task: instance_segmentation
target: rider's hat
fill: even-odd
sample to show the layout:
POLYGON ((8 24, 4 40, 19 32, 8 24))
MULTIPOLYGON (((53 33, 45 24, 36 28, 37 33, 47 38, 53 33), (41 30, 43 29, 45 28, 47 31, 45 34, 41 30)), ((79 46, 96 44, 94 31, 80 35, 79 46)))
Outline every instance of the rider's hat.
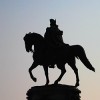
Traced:
POLYGON ((56 26, 56 19, 54 20, 55 19, 50 19, 50 25, 52 26, 56 26))

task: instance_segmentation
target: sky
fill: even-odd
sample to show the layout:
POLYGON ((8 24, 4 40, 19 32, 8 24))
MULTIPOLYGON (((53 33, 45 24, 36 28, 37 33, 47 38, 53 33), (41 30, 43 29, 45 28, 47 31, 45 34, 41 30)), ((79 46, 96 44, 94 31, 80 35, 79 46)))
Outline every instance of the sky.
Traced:
MULTIPOLYGON (((35 86, 44 85, 46 81, 45 80, 44 72, 42 66, 37 66, 37 68, 33 70, 33 73, 36 78, 37 76, 37 82, 35 83, 32 81, 29 75, 28 70, 31 65, 33 61, 32 57, 32 53, 28 53, 25 51, 25 47, 23 39, 26 33, 31 32, 36 32, 42 35, 43 36, 45 32, 47 27, 49 27, 49 19, 51 18, 56 19, 57 23, 58 24, 60 29, 63 30, 63 36, 64 42, 73 45, 79 44, 80 45, 84 48, 87 56, 91 63, 97 71, 95 73, 89 70, 78 60, 76 60, 76 65, 79 71, 80 82, 80 86, 78 87, 81 91, 81 100, 98 100, 100 93, 100 60, 99 62, 100 56, 100 45, 99 47, 100 39, 100 0, 0 0, 0 100, 26 100, 26 93, 31 87, 35 86)), ((62 79, 60 83, 61 84, 75 85, 75 75, 72 69, 66 64, 66 68, 67 72, 62 79)), ((60 73, 60 69, 54 68, 56 69, 49 69, 50 84, 52 84, 56 80, 60 73)))

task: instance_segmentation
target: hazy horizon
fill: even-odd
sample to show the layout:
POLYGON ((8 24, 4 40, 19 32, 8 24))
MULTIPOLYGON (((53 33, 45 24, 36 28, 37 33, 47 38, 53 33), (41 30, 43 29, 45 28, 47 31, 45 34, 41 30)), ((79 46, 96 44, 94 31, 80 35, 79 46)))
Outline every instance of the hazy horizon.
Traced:
MULTIPOLYGON (((31 65, 33 61, 32 58, 32 54, 25 51, 25 48, 23 38, 27 32, 36 32, 42 35, 43 36, 46 30, 46 27, 49 27, 49 19, 52 18, 56 19, 57 23, 58 24, 60 29, 63 30, 63 36, 64 42, 69 44, 72 45, 78 44, 84 47, 85 50, 88 58, 93 66, 96 70, 96 72, 95 73, 89 70, 78 60, 76 60, 76 65, 79 70, 80 84, 80 86, 78 87, 81 91, 81 100, 96 100, 99 98, 100 86, 100 60, 99 62, 100 56, 100 45, 99 47, 100 39, 100 1, 98 0, 86 0, 82 1, 78 0, 41 0, 43 1, 37 0, 8 0, 10 1, 4 0, 0 0, 0 99, 3 100, 26 100, 26 94, 27 90, 31 88, 33 86, 40 85, 44 85, 45 83, 45 79, 44 72, 42 66, 38 66, 33 72, 34 76, 37 77, 37 82, 35 83, 32 81, 29 75, 28 70, 31 65)), ((75 74, 74 74, 72 69, 66 64, 66 69, 67 71, 60 83, 65 84, 74 85, 75 83, 75 74)), ((61 71, 56 68, 54 69, 49 69, 50 77, 50 83, 51 85, 58 76, 59 76, 60 72, 61 71)))

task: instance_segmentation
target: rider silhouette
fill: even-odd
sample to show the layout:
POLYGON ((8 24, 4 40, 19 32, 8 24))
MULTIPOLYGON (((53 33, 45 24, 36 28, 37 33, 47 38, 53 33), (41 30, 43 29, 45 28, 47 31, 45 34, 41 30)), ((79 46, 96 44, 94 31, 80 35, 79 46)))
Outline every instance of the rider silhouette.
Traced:
MULTIPOLYGON (((50 19, 50 27, 47 27, 46 30, 44 37, 45 40, 47 45, 47 51, 46 49, 47 53, 47 55, 48 53, 50 57, 51 55, 53 59, 54 57, 54 60, 57 54, 58 49, 62 47, 63 46, 65 46, 65 42, 64 44, 62 36, 63 35, 63 31, 62 31, 59 29, 57 23, 56 25, 56 20, 52 19, 50 19)), ((52 68, 54 68, 54 65, 49 66, 52 68)))
POLYGON ((44 37, 48 46, 53 49, 56 48, 63 46, 64 44, 62 36, 63 35, 63 31, 61 31, 58 27, 58 25, 56 25, 56 20, 52 19, 50 19, 50 27, 47 27, 46 30, 44 37))

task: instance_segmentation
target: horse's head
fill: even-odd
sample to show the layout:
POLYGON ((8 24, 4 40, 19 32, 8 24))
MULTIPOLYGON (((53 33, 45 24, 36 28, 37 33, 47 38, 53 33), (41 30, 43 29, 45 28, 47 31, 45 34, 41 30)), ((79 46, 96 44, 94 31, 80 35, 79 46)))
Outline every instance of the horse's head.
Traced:
POLYGON ((29 33, 25 35, 23 39, 24 39, 26 51, 28 52, 32 51, 33 40, 32 37, 32 33, 29 33))
MULTIPOLYGON (((35 45, 33 46, 40 49, 43 48, 44 40, 43 36, 39 35, 41 34, 36 33, 32 32, 34 33, 29 32, 29 33, 25 35, 23 39, 24 39, 25 43, 25 47, 27 52, 28 52, 32 51, 30 52, 34 51, 32 49, 32 45, 35 45)), ((34 49, 35 49, 35 48, 34 47, 34 49)))

